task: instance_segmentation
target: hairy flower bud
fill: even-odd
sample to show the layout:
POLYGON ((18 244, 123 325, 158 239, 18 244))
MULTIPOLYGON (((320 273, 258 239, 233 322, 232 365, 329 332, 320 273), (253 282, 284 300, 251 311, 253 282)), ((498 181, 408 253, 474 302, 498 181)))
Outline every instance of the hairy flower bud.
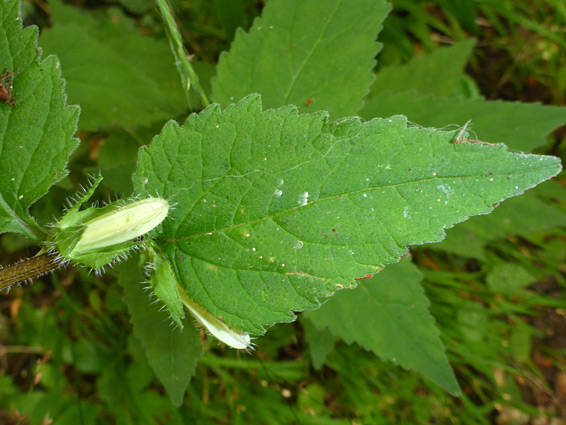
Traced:
POLYGON ((194 318, 207 328, 210 333, 211 333, 222 342, 236 349, 249 349, 251 345, 250 337, 248 333, 232 328, 222 321, 214 316, 198 304, 188 297, 185 291, 181 288, 179 288, 179 293, 182 301, 194 318))
POLYGON ((170 206, 166 200, 159 198, 149 198, 141 201, 135 201, 110 212, 104 214, 88 221, 84 223, 85 228, 79 240, 74 247, 72 252, 79 253, 83 253, 97 249, 120 244, 146 234, 157 226, 166 218, 170 206))
POLYGON ((156 297, 158 297, 169 311, 173 320, 182 328, 183 308, 183 304, 194 318, 204 326, 218 339, 222 342, 236 349, 249 349, 251 345, 249 334, 230 327, 220 319, 215 317, 209 312, 190 298, 179 283, 168 259, 149 246, 148 252, 152 260, 150 283, 156 297))
POLYGON ((113 262, 118 258, 126 256, 129 250, 140 245, 140 241, 134 240, 144 235, 156 227, 166 218, 169 211, 169 205, 166 200, 159 198, 150 198, 142 200, 121 200, 100 208, 79 209, 89 199, 102 179, 100 178, 94 182, 92 187, 82 196, 55 226, 55 232, 52 240, 54 247, 59 253, 63 260, 76 262, 97 269, 113 262))

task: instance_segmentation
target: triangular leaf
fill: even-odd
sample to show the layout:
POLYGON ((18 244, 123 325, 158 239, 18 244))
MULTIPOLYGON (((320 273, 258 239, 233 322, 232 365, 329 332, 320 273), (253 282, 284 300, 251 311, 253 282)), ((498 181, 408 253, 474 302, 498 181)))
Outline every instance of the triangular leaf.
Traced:
POLYGON ((327 329, 319 329, 315 327, 313 323, 309 320, 307 316, 303 315, 301 318, 301 322, 305 335, 305 339, 308 344, 309 352, 312 363, 315 370, 320 370, 325 363, 326 359, 333 349, 335 344, 338 339, 335 335, 327 329))
POLYGON ((524 268, 517 264, 509 263, 502 263, 495 265, 486 278, 486 282, 489 288, 495 293, 510 296, 516 294, 523 288, 535 283, 538 280, 524 268))
POLYGON ((0 190, 0 232, 18 232, 34 239, 41 239, 45 233, 28 213, 29 207, 48 192, 50 187, 64 178, 68 173, 66 166, 69 157, 78 144, 78 139, 73 139, 79 114, 79 107, 68 107, 58 59, 53 55, 41 60, 41 51, 37 46, 38 31, 36 27, 23 28, 20 13, 20 2, 16 0, 1 0, 0 5, 0 77, 5 77, 1 82, 14 99, 14 107, 0 101, 0 190))
POLYGON ((347 343, 355 342, 378 355, 382 359, 392 361, 408 369, 415 370, 444 387, 453 394, 459 394, 459 387, 447 359, 434 319, 428 310, 429 302, 421 285, 422 274, 410 261, 405 260, 400 263, 390 266, 372 278, 360 280, 356 289, 341 291, 318 310, 305 313, 307 317, 318 329, 327 329, 347 343))
POLYGON ((464 68, 474 45, 474 40, 470 39, 448 47, 439 49, 428 55, 415 58, 405 65, 394 65, 383 68, 377 73, 375 81, 371 88, 371 97, 385 91, 390 91, 396 93, 414 90, 422 95, 431 94, 438 96, 456 96, 459 92, 458 86, 464 75, 464 68))
POLYGON ((180 283, 194 301, 235 328, 253 333, 263 333, 265 325, 294 320, 296 311, 318 307, 320 298, 331 294, 341 287, 355 285, 354 278, 377 272, 386 264, 397 262, 409 245, 443 240, 445 229, 473 215, 489 213, 495 203, 516 195, 559 172, 561 167, 559 158, 509 153, 504 145, 453 142, 459 133, 408 127, 405 117, 378 119, 365 123, 356 118, 330 123, 324 113, 299 115, 295 106, 262 112, 259 96, 251 96, 223 111, 216 105, 189 117, 183 128, 171 121, 148 148, 141 149, 134 181, 136 192, 143 196, 158 194, 177 204, 154 241, 171 262, 180 283))
POLYGON ((373 80, 372 70, 380 47, 375 41, 382 23, 391 8, 385 0, 270 0, 265 7, 261 18, 256 19, 249 32, 238 31, 229 53, 221 54, 218 66, 218 75, 213 81, 213 99, 224 106, 241 99, 251 93, 261 93, 266 107, 278 107, 289 104, 295 104, 303 111, 327 110, 333 118, 356 114, 362 105, 362 99, 366 95, 373 80))
POLYGON ((124 298, 130 313, 135 335, 143 344, 149 363, 169 394, 173 403, 178 406, 182 404, 186 388, 195 371, 196 365, 203 353, 199 334, 194 326, 185 326, 182 330, 178 327, 172 328, 170 316, 167 312, 161 311, 159 305, 151 301, 143 286, 144 277, 140 269, 138 258, 134 258, 120 265, 120 283, 124 288, 125 294, 124 298))

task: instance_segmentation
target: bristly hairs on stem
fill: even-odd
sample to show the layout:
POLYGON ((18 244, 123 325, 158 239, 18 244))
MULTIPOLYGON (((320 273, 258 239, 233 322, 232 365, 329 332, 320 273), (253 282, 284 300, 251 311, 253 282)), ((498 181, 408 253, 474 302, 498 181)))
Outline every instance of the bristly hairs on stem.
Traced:
POLYGON ((30 284, 33 280, 57 269, 65 266, 64 262, 60 261, 60 257, 56 253, 50 252, 44 252, 33 257, 22 260, 12 265, 0 269, 0 290, 9 289, 13 286, 26 282, 30 284))
MULTIPOLYGON (((70 262, 87 267, 98 276, 104 274, 104 266, 112 267, 117 263, 127 259, 133 251, 145 250, 148 241, 145 236, 140 234, 137 238, 132 239, 133 245, 112 258, 108 258, 109 262, 103 265, 95 261, 91 264, 97 267, 89 267, 88 263, 82 264, 80 251, 77 261, 60 251, 61 243, 74 242, 72 216, 70 223, 61 228, 65 230, 68 226, 68 232, 61 230, 60 226, 67 214, 79 214, 79 209, 91 198, 102 179, 101 175, 95 178, 89 176, 87 185, 82 186, 79 191, 66 200, 68 207, 62 219, 57 220, 49 226, 51 230, 43 242, 43 249, 34 257, 25 259, 17 263, 4 268, 0 268, 0 291, 25 282, 32 282, 37 278, 57 269, 64 267, 70 262)), ((116 209, 102 215, 119 215, 123 212, 130 213, 131 209, 141 209, 147 204, 146 200, 140 200, 141 195, 122 199, 111 203, 116 205, 116 209)), ((167 217, 169 209, 169 203, 161 198, 159 205, 161 209, 160 215, 148 217, 152 220, 160 220, 157 224, 167 217)), ((88 235, 96 240, 105 229, 97 229, 88 235)), ((129 228, 125 228, 133 237, 137 233, 129 228)), ((140 226, 148 226, 148 222, 141 222, 140 226)), ((134 211, 129 217, 133 214, 138 217, 134 211)), ((87 225, 86 231, 90 230, 87 225)))
MULTIPOLYGON (((34 257, 24 259, 14 264, 4 267, 0 267, 0 291, 4 290, 9 290, 12 286, 24 283, 30 283, 42 276, 57 269, 65 267, 69 262, 59 252, 53 241, 53 240, 44 241, 44 246, 40 252, 34 257)), ((81 185, 81 189, 73 195, 66 199, 67 206, 63 211, 68 211, 80 202, 81 204, 85 202, 84 195, 95 185, 97 178, 89 176, 88 182, 85 186, 81 185)), ((121 254, 108 265, 112 267, 117 263, 128 258, 132 251, 121 254)), ((137 245, 133 246, 131 250, 145 250, 145 242, 141 237, 137 245)), ((98 276, 104 273, 104 267, 89 270, 98 276)), ((57 226, 57 218, 53 223, 48 226, 53 234, 57 226)), ((133 198, 123 199, 125 206, 133 198)))
MULTIPOLYGON (((12 286, 18 285, 24 283, 31 283, 36 279, 56 270, 60 268, 64 268, 68 263, 57 251, 52 245, 47 244, 36 256, 24 259, 6 267, 0 267, 0 291, 5 290, 9 291, 12 286)), ((72 199, 76 196, 75 203, 80 199, 79 193, 75 195, 65 201, 70 209, 73 205, 72 199)), ((54 224, 47 226, 54 229, 56 225, 56 219, 54 224)), ((83 194, 88 190, 81 186, 83 194)), ((92 187, 93 183, 89 177, 89 183, 92 187)))

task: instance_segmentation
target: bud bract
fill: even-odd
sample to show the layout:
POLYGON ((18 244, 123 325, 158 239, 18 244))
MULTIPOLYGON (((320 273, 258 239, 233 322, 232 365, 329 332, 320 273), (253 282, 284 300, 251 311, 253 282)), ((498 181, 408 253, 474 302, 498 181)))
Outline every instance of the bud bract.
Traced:
POLYGON ((150 242, 147 248, 147 254, 150 260, 150 264, 147 269, 150 273, 149 282, 154 294, 164 305, 170 314, 175 323, 182 329, 185 310, 180 298, 178 281, 167 258, 156 250, 150 242))

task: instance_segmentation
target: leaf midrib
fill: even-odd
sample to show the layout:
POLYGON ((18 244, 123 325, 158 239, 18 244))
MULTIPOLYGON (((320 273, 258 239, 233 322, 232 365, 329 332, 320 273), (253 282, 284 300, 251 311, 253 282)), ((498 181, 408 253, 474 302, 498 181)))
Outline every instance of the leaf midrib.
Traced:
POLYGON ((330 24, 334 18, 342 2, 340 0, 337 5, 330 18, 331 19, 327 19, 324 27, 320 33, 320 35, 315 42, 312 47, 303 61, 296 70, 290 83, 286 93, 283 98, 282 105, 288 104, 291 94, 295 87, 300 74, 302 73, 305 67, 320 44, 330 24))
MULTIPOLYGON (((204 237, 209 237, 215 234, 223 233, 246 226, 249 226, 279 217, 300 209, 310 207, 319 203, 341 198, 345 196, 349 196, 371 191, 401 187, 405 185, 409 185, 433 181, 458 180, 464 180, 469 178, 488 177, 497 177, 508 176, 510 173, 499 173, 497 174, 481 175, 451 176, 433 177, 381 186, 364 188, 345 193, 329 196, 324 198, 320 198, 305 205, 301 205, 290 208, 271 215, 221 228, 208 232, 203 232, 196 234, 178 238, 163 238, 157 237, 156 240, 160 240, 167 243, 176 243, 182 241, 204 237)), ((525 170, 523 174, 529 174, 548 168, 555 168, 554 164, 525 170)), ((506 197, 500 200, 501 201, 510 197, 519 195, 533 186, 525 187, 521 192, 506 197)))

